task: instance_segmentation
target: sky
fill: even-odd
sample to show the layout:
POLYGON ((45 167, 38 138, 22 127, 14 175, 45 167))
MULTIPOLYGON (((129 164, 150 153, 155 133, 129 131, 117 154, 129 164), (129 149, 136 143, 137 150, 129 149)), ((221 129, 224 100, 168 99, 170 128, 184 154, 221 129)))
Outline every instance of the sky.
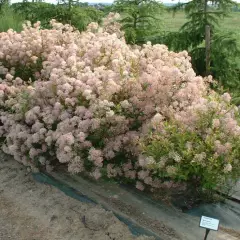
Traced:
MULTIPOLYGON (((107 3, 111 3, 114 1, 112 0, 84 0, 79 2, 83 2, 96 3, 100 3, 102 2, 107 3)), ((160 2, 167 3, 175 3, 179 2, 179 0, 163 0, 160 2)), ((54 3, 58 1, 56 0, 46 0, 43 2, 47 2, 54 3)), ((23 2, 20 0, 11 0, 11 3, 19 2, 23 2)), ((180 0, 181 3, 182 2, 187 2, 187 0, 180 0)), ((235 0, 235 1, 240 3, 240 0, 235 0)))

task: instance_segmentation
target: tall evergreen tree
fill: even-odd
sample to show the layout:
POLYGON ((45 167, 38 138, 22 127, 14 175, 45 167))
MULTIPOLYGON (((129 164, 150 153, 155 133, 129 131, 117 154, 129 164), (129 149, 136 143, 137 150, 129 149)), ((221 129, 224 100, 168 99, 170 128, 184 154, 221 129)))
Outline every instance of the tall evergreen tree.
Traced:
POLYGON ((113 6, 112 10, 117 12, 121 14, 122 18, 121 22, 123 26, 123 30, 125 31, 125 36, 128 43, 141 43, 146 41, 146 37, 154 34, 155 33, 159 32, 160 26, 161 24, 160 15, 163 9, 163 5, 157 1, 153 0, 115 0, 113 6))

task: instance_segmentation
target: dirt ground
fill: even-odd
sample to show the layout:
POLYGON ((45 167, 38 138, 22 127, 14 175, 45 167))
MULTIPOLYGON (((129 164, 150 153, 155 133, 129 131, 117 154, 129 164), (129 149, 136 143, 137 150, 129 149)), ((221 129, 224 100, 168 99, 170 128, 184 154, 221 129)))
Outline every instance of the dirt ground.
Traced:
POLYGON ((140 240, 152 240, 153 238, 141 236, 137 238, 132 235, 126 225, 122 223, 110 212, 106 211, 100 207, 80 202, 68 197, 58 190, 50 186, 41 184, 34 181, 31 176, 24 167, 8 157, 4 155, 0 154, 0 240, 94 240, 131 240, 135 239, 140 240))
MULTIPOLYGON (((143 236, 136 238, 130 232, 127 226, 121 222, 110 212, 105 211, 102 207, 80 202, 67 196, 63 193, 52 186, 41 184, 33 180, 31 174, 21 165, 11 158, 4 155, 0 151, 0 240, 153 240, 153 238, 143 236)), ((235 240, 239 239, 239 233, 230 231, 223 230, 216 233, 211 233, 213 240, 235 240)))

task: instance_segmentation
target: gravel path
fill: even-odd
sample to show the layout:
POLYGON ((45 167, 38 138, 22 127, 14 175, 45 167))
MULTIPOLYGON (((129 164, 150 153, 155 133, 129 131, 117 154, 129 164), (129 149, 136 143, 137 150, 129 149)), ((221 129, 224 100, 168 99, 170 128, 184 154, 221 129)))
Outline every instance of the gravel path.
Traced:
POLYGON ((34 181, 31 176, 26 170, 26 168, 22 166, 15 161, 4 155, 0 154, 0 240, 91 240, 131 240, 135 239, 140 240, 151 240, 154 238, 144 237, 135 238, 129 231, 126 225, 120 222, 111 212, 107 212, 102 208, 88 204, 82 203, 66 196, 61 192, 51 186, 40 184, 34 181))

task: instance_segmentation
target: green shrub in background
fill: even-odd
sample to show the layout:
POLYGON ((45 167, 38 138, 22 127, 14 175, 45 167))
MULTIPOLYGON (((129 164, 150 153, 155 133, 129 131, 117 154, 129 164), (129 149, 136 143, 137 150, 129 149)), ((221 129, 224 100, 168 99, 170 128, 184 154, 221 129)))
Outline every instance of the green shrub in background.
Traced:
POLYGON ((22 30, 22 25, 24 21, 24 17, 22 15, 18 14, 15 13, 10 7, 6 6, 5 6, 1 8, 0 17, 0 32, 4 32, 11 28, 12 29, 18 32, 22 30))
POLYGON ((28 2, 21 3, 17 3, 12 5, 14 11, 23 15, 25 19, 31 21, 32 23, 35 22, 40 21, 42 27, 46 28, 50 28, 49 23, 51 19, 55 19, 60 22, 64 24, 70 24, 77 28, 78 30, 83 31, 89 23, 94 22, 100 22, 103 15, 103 13, 95 8, 87 6, 85 7, 81 6, 77 6, 73 5, 70 9, 66 4, 56 5, 47 3, 39 2, 34 3, 28 2))
POLYGON ((4 6, 8 6, 10 4, 9 0, 0 0, 0 12, 4 6))

